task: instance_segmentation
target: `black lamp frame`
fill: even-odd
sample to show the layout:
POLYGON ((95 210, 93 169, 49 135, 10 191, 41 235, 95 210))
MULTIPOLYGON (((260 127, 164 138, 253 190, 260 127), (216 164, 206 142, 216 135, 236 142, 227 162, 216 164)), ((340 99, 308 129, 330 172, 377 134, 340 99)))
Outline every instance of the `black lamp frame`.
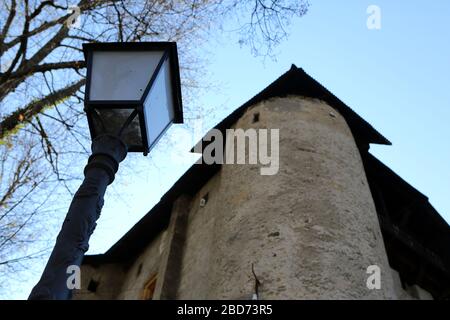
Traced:
POLYGON ((85 106, 91 138, 94 139, 103 133, 97 131, 95 127, 93 118, 97 116, 95 109, 128 109, 135 110, 127 120, 128 124, 132 121, 135 116, 139 116, 139 123, 142 141, 141 145, 128 145, 128 152, 143 152, 145 156, 158 141, 172 123, 183 123, 183 115, 181 93, 181 86, 179 72, 179 64, 178 60, 177 47, 175 42, 135 42, 131 43, 113 42, 108 43, 93 43, 83 44, 83 50, 87 64, 87 77, 85 97, 85 106), (164 52, 140 100, 90 100, 90 86, 92 67, 93 51, 162 51, 164 52), (147 130, 145 123, 144 107, 144 103, 160 71, 163 64, 169 58, 170 75, 172 90, 172 97, 174 105, 174 117, 173 121, 169 123, 151 145, 149 146, 147 130))

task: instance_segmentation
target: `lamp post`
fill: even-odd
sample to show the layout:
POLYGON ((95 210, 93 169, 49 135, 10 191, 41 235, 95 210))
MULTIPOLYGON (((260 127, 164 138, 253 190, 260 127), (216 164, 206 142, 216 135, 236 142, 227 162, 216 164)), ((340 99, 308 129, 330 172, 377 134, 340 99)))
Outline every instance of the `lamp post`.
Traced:
POLYGON ((143 42, 141 43, 96 43, 84 44, 83 48, 87 65, 87 79, 85 93, 85 108, 92 140, 92 153, 84 170, 85 178, 73 199, 47 264, 39 281, 30 294, 29 299, 71 299, 71 290, 67 284, 73 266, 80 266, 84 255, 88 248, 89 239, 95 227, 103 205, 103 197, 107 187, 113 180, 120 163, 126 156, 128 152, 141 152, 146 155, 172 123, 183 123, 179 70, 176 45, 172 42, 143 42))

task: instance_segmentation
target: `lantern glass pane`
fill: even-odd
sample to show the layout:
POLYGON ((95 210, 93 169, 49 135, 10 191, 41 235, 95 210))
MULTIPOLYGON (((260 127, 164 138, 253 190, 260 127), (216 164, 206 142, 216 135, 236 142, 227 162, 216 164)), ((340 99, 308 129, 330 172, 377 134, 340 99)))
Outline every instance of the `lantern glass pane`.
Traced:
MULTIPOLYGON (((130 115, 133 111, 133 109, 96 109, 92 112, 96 112, 97 116, 93 115, 92 118, 95 129, 96 135, 103 133, 107 133, 113 135, 117 135, 119 131, 130 115)), ((142 140, 140 127, 139 120, 139 116, 137 115, 127 127, 122 134, 122 140, 126 143, 128 147, 135 146, 142 146, 142 140)))
POLYGON ((173 120, 174 118, 174 106, 173 101, 170 70, 169 59, 166 59, 162 66, 160 71, 155 80, 144 103, 144 112, 149 146, 152 146, 173 120))
POLYGON ((92 65, 89 94, 91 101, 109 101, 114 100, 125 101, 136 101, 140 100, 163 54, 163 51, 94 51, 92 58, 92 65))

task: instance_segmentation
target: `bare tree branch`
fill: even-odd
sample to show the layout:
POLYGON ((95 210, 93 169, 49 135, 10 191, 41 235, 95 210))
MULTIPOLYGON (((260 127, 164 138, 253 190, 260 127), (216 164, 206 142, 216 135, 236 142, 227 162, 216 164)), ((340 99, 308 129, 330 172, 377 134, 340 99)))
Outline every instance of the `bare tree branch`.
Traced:
POLYGON ((45 97, 31 103, 15 111, 3 119, 0 123, 0 140, 5 138, 9 133, 16 131, 21 124, 25 121, 29 121, 41 112, 47 107, 56 105, 65 99, 72 95, 78 90, 85 84, 85 80, 83 79, 72 84, 67 87, 57 91, 53 92, 45 97))
POLYGON ((8 78, 10 79, 27 77, 31 75, 39 72, 43 72, 56 70, 63 69, 72 69, 77 70, 85 68, 85 61, 79 60, 75 61, 67 61, 55 63, 46 63, 39 65, 30 65, 26 68, 24 68, 19 71, 12 73, 8 78))
POLYGON ((3 52, 3 48, 4 40, 8 32, 16 14, 16 4, 17 6, 16 0, 11 0, 11 6, 9 10, 9 14, 5 24, 0 35, 0 56, 1 56, 3 52))

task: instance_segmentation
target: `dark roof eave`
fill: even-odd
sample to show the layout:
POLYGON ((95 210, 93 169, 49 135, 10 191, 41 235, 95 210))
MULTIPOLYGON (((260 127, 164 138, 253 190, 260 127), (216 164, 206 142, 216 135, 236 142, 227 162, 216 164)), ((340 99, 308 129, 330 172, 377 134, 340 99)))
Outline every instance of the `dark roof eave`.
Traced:
POLYGON ((214 164, 215 165, 194 164, 163 196, 157 204, 142 218, 120 239, 108 250, 104 254, 92 255, 87 255, 84 257, 83 264, 94 265, 105 263, 124 262, 141 252, 149 242, 150 242, 162 231, 167 227, 171 215, 172 203, 182 194, 194 195, 213 175, 219 171, 220 165, 214 164))

